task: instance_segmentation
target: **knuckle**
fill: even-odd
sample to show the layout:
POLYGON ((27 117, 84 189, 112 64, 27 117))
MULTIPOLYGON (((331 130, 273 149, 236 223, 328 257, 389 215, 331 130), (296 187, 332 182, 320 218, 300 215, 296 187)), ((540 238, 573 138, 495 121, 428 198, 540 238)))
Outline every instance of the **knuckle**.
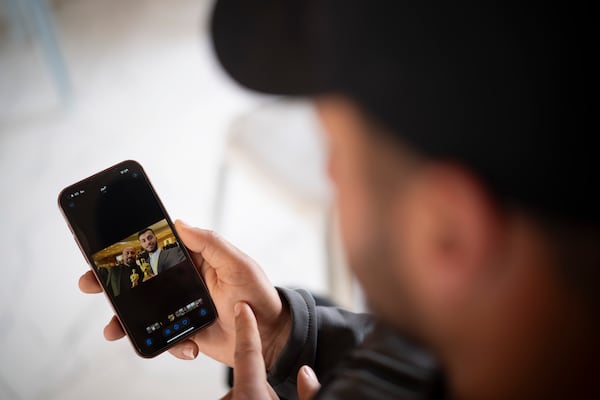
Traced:
POLYGON ((221 236, 216 232, 212 230, 204 230, 200 231, 203 232, 205 234, 206 238, 207 241, 212 244, 217 243, 220 241, 221 241, 221 236))
POLYGON ((249 344, 245 344, 241 346, 237 346, 234 353, 234 358, 237 359, 243 359, 259 355, 262 356, 262 354, 258 349, 253 346, 249 344))

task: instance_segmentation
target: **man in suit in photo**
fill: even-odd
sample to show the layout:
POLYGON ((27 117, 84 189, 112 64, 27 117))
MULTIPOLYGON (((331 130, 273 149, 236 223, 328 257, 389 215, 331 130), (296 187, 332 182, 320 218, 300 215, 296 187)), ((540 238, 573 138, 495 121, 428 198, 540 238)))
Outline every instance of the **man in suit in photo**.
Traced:
POLYGON ((151 267, 153 275, 156 275, 185 261, 185 256, 182 250, 177 246, 165 248, 161 249, 158 245, 156 234, 152 229, 148 228, 138 232, 138 239, 140 242, 141 246, 147 254, 146 258, 151 267))

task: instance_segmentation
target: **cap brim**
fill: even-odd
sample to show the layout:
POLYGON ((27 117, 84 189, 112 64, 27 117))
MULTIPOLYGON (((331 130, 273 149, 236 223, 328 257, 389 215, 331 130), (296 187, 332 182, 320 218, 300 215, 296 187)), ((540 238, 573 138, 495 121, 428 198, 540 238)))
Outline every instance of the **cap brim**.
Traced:
POLYGON ((217 58, 228 74, 241 85, 249 89, 269 94, 284 95, 308 95, 321 91, 318 72, 311 62, 313 60, 310 33, 307 29, 310 12, 308 2, 285 2, 276 0, 256 2, 245 2, 226 0, 219 0, 214 8, 211 26, 212 39, 217 58))

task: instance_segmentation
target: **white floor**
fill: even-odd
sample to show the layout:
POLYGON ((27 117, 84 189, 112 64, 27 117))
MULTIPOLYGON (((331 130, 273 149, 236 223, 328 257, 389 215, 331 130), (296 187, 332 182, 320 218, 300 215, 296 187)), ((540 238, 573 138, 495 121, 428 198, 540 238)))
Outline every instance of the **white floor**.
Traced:
MULTIPOLYGON (((61 0, 53 10, 74 88, 73 104, 68 109, 61 105, 36 42, 14 42, 3 28, 0 32, 0 250, 0 399, 41 399, 216 398, 225 394, 224 367, 204 357, 192 362, 180 361, 166 354, 149 361, 137 357, 126 340, 115 343, 104 342, 101 331, 112 312, 102 296, 82 295, 77 288, 77 279, 87 268, 56 206, 56 196, 64 186, 123 159, 136 159, 144 165, 171 216, 202 227, 210 227, 218 174, 226 133, 232 121, 266 100, 238 89, 216 66, 205 27, 212 2, 184 0, 173 1, 61 0)), ((275 284, 302 286, 322 293, 326 287, 319 218, 287 205, 242 170, 232 174, 220 232, 261 263, 275 284)))

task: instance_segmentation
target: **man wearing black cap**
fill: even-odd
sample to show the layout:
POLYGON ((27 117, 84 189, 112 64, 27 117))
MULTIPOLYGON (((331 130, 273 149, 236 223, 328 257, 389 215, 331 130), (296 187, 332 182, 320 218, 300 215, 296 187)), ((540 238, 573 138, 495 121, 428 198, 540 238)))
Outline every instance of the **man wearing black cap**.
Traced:
MULTIPOLYGON (((194 358, 199 350, 235 366, 235 385, 230 398, 269 398, 275 392, 290 397, 297 386, 301 398, 336 399, 369 398, 456 398, 463 399, 600 398, 600 200, 594 186, 598 170, 592 139, 591 96, 596 72, 591 72, 591 10, 564 5, 555 10, 543 3, 535 7, 456 2, 433 6, 417 2, 218 0, 212 26, 217 57, 230 75, 244 86, 265 93, 313 97, 329 143, 329 171, 335 187, 342 232, 351 266, 378 321, 375 327, 368 317, 316 306, 308 293, 271 288, 256 265, 210 233, 177 225, 183 242, 194 252, 202 254, 219 285, 207 283, 219 310, 219 323, 171 350, 179 358, 194 358), (301 365, 309 364, 323 384, 319 391, 313 371, 301 365), (246 290, 231 278, 246 282, 246 290)), ((114 322, 106 329, 108 338, 123 336, 114 322)), ((81 288, 93 291, 89 273, 81 288)))

